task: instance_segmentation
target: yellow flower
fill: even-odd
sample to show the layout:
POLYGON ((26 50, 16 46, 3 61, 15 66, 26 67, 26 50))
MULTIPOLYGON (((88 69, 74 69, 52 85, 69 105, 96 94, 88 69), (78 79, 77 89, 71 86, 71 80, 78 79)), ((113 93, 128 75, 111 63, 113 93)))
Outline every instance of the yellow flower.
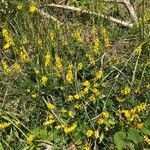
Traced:
POLYGON ((100 118, 100 119, 96 122, 100 125, 104 124, 105 120, 100 118))
POLYGON ((137 123, 136 126, 137 129, 141 129, 143 127, 143 123, 137 123))
POLYGON ((86 86, 83 90, 84 95, 85 94, 88 94, 89 90, 88 86, 87 88, 86 86))
POLYGON ((91 91, 97 96, 101 95, 100 94, 99 90, 95 88, 91 89, 91 91))
POLYGON ((79 98, 80 100, 80 95, 79 94, 75 94, 74 97, 74 98, 78 100, 79 98))
POLYGON ((74 76, 73 78, 73 73, 71 69, 70 68, 67 72, 66 77, 66 81, 71 84, 72 82, 73 84, 74 76))
POLYGON ((71 101, 75 98, 71 95, 68 96, 68 101, 71 101))
POLYGON ((96 81, 103 77, 103 70, 101 69, 97 71, 95 75, 94 81, 96 81))
POLYGON ((138 55, 140 55, 142 51, 142 44, 140 44, 135 50, 135 54, 138 55))
POLYGON ((36 92, 35 94, 34 92, 31 96, 32 98, 36 98, 37 96, 36 92))
POLYGON ((97 54, 100 52, 100 44, 99 39, 100 38, 96 37, 94 39, 93 51, 97 54))
POLYGON ((24 63, 27 63, 29 60, 27 53, 28 52, 22 51, 20 54, 21 61, 24 63))
POLYGON ((51 103, 48 103, 47 106, 49 110, 52 110, 56 108, 56 106, 51 103))
POLYGON ((50 119, 43 123, 44 126, 47 126, 52 124, 56 121, 54 119, 50 119))
POLYGON ((101 114, 103 119, 105 119, 105 120, 109 118, 109 113, 107 112, 102 112, 102 114, 101 114))
POLYGON ((83 82, 83 86, 90 88, 90 82, 87 80, 83 82))
POLYGON ((93 95, 89 97, 89 100, 95 103, 96 101, 96 99, 94 95, 93 95))
POLYGON ((56 69, 62 70, 60 69, 62 69, 62 61, 60 57, 56 55, 55 58, 55 63, 56 69))
POLYGON ((35 3, 32 3, 29 8, 29 12, 33 13, 32 14, 36 12, 37 11, 37 7, 35 3))
POLYGON ((82 105, 80 104, 76 104, 75 103, 74 108, 79 109, 83 108, 82 107, 82 105))
POLYGON ((107 31, 103 26, 100 31, 102 35, 104 42, 104 44, 106 48, 110 46, 110 43, 108 33, 107 31))
POLYGON ((99 131, 97 130, 95 131, 94 132, 94 136, 96 139, 99 138, 99 131))
POLYGON ((45 67, 46 67, 50 64, 51 58, 51 56, 49 52, 47 52, 45 56, 45 67))
POLYGON ((40 72, 38 68, 34 68, 34 72, 38 75, 40 72))
POLYGON ((50 32, 49 36, 50 34, 50 40, 52 43, 53 45, 55 43, 54 38, 55 36, 54 32, 50 32))
POLYGON ((28 139, 27 140, 28 142, 32 142, 35 138, 35 135, 31 133, 29 134, 28 135, 28 139))
POLYGON ((0 124, 0 130, 3 129, 10 127, 11 123, 7 122, 3 122, 1 123, 0 124))
POLYGON ((67 111, 67 109, 63 108, 62 108, 61 112, 64 113, 68 112, 67 111))
POLYGON ((2 60, 1 62, 2 64, 3 69, 5 73, 11 75, 12 73, 12 71, 6 62, 2 60))
POLYGON ((93 130, 88 130, 86 133, 87 138, 88 137, 90 137, 94 134, 93 130))
POLYGON ((144 136, 144 140, 149 146, 150 144, 150 138, 149 140, 148 136, 144 135, 143 138, 144 136))
POLYGON ((39 48, 42 48, 42 39, 38 39, 37 44, 39 48))
POLYGON ((13 65, 13 69, 14 68, 16 72, 20 72, 21 70, 21 68, 19 64, 18 63, 14 63, 13 65))
POLYGON ((41 84, 45 86, 46 86, 48 79, 46 76, 42 76, 41 80, 41 84))
POLYGON ((64 125, 59 125, 55 126, 56 129, 60 129, 64 128, 64 125))
POLYGON ((124 89, 121 90, 121 94, 126 95, 130 94, 131 92, 131 88, 129 86, 125 86, 124 89))
POLYGON ((74 118, 74 113, 72 111, 68 111, 68 116, 72 118, 74 118))
POLYGON ((22 10, 23 9, 23 5, 22 4, 18 4, 17 7, 18 10, 22 10))
POLYGON ((80 62, 77 66, 77 70, 79 71, 83 69, 83 64, 81 63, 80 62))
POLYGON ((80 31, 76 31, 74 34, 74 37, 77 42, 82 43, 83 41, 80 31))
POLYGON ((72 132, 76 129, 77 125, 78 124, 74 123, 72 125, 68 127, 64 127, 64 132, 67 134, 72 132))
POLYGON ((91 65, 95 65, 95 61, 93 57, 89 54, 86 54, 86 56, 88 59, 91 65))

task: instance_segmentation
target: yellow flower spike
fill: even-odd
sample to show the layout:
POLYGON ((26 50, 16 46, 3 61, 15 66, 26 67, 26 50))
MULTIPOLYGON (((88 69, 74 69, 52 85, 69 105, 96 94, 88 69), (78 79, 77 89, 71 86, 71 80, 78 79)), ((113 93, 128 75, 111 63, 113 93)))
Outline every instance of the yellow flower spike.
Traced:
POLYGON ((96 81, 102 78, 103 76, 103 70, 101 69, 97 71, 95 75, 94 81, 96 81))
POLYGON ((94 54, 98 54, 100 51, 100 45, 99 38, 97 37, 94 38, 94 42, 93 51, 96 53, 94 54))
POLYGON ((75 94, 74 97, 74 98, 78 100, 79 98, 80 100, 80 95, 79 94, 75 94))
POLYGON ((109 118, 109 113, 107 112, 102 112, 102 114, 101 114, 103 119, 105 119, 105 120, 109 118))
POLYGON ((71 95, 68 96, 68 101, 73 101, 74 97, 71 95))
POLYGON ((100 119, 96 122, 100 125, 104 124, 105 120, 100 118, 100 119))
POLYGON ((99 138, 99 131, 97 130, 95 131, 94 132, 94 136, 96 139, 99 138))
POLYGON ((83 86, 90 88, 90 86, 91 86, 89 81, 87 80, 83 82, 83 86))
POLYGON ((21 61, 24 63, 27 63, 29 60, 27 53, 28 52, 22 51, 20 54, 21 61))
POLYGON ((43 123, 44 126, 47 126, 52 124, 56 121, 54 119, 50 119, 43 123))
POLYGON ((82 43, 83 43, 83 38, 82 40, 81 32, 80 31, 76 31, 74 34, 74 37, 77 42, 82 43))
POLYGON ((22 4, 18 4, 17 7, 18 10, 22 10, 23 9, 23 5, 22 4))
POLYGON ((35 72, 37 76, 40 72, 38 68, 34 68, 34 72, 35 72))
POLYGON ((62 70, 62 61, 60 57, 56 55, 55 58, 55 63, 56 69, 62 70))
POLYGON ((30 133, 29 135, 28 133, 28 137, 27 141, 29 142, 33 142, 33 140, 34 140, 36 136, 34 134, 30 133))
POLYGON ((49 110, 53 110, 57 107, 51 103, 48 103, 47 106, 49 110))
POLYGON ((100 94, 99 90, 95 88, 94 87, 91 91, 97 96, 101 95, 100 94))
POLYGON ((86 86, 83 90, 84 95, 85 94, 88 94, 89 90, 88 86, 87 88, 86 86))
POLYGON ((143 137, 145 142, 149 145, 150 145, 150 140, 147 135, 144 135, 143 137))
POLYGON ((45 86, 46 86, 46 85, 48 81, 48 80, 47 76, 42 76, 41 80, 41 84, 45 86))
POLYGON ((142 44, 141 44, 136 48, 135 49, 135 54, 139 56, 141 54, 142 50, 142 44))
POLYGON ((93 95, 89 97, 89 100, 93 102, 94 104, 96 101, 96 99, 94 95, 93 95))
POLYGON ((87 130, 86 135, 88 138, 93 136, 94 133, 93 130, 87 130))
POLYGON ((7 122, 4 122, 0 123, 0 130, 10 127, 11 123, 7 122))
POLYGON ((141 129, 142 128, 144 124, 142 123, 137 123, 135 127, 138 129, 141 129))
POLYGON ((66 113, 67 111, 67 109, 63 108, 61 110, 62 113, 66 113))
POLYGON ((66 126, 64 127, 64 131, 67 135, 68 134, 72 132, 76 129, 77 125, 78 124, 74 123, 72 125, 68 127, 66 126))
POLYGON ((16 72, 21 72, 21 68, 20 64, 16 63, 13 64, 13 68, 14 68, 16 72))
POLYGON ((77 66, 77 70, 79 71, 83 69, 83 64, 81 63, 80 62, 77 66))
POLYGON ((29 8, 29 12, 33 13, 32 14, 36 12, 37 11, 37 7, 35 3, 32 3, 29 8))
POLYGON ((34 93, 30 96, 35 99, 36 97, 37 99, 37 94, 35 93, 34 93))
POLYGON ((106 48, 110 46, 110 42, 107 30, 103 27, 102 27, 100 31, 101 34, 103 38, 104 42, 104 44, 106 48))
POLYGON ((70 84, 72 84, 74 79, 72 69, 71 71, 70 67, 68 67, 69 69, 67 72, 66 77, 66 81, 70 84))
POLYGON ((121 90, 121 94, 123 95, 127 95, 131 93, 131 88, 129 86, 125 86, 124 89, 121 90))
POLYGON ((45 56, 45 67, 49 66, 51 61, 51 56, 49 52, 47 52, 45 56))
POLYGON ((72 111, 68 111, 68 116, 72 118, 74 118, 74 113, 72 111))
POLYGON ((6 62, 2 60, 1 62, 3 69, 5 73, 11 75, 12 73, 12 71, 6 62))

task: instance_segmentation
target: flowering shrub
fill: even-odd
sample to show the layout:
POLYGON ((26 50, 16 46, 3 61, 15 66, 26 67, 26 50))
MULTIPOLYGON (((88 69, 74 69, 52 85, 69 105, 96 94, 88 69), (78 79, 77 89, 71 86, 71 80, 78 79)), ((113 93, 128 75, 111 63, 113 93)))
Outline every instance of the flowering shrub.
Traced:
POLYGON ((73 143, 77 149, 89 150, 96 149, 116 149, 121 150, 125 148, 130 149, 139 149, 142 147, 149 147, 150 143, 150 120, 149 116, 150 106, 149 102, 150 98, 150 86, 149 73, 150 64, 148 55, 149 41, 145 38, 141 39, 142 31, 137 27, 130 29, 126 29, 115 27, 113 29, 104 22, 100 25, 96 23, 87 27, 79 22, 73 23, 68 22, 60 24, 48 20, 38 14, 38 3, 25 1, 19 2, 14 3, 10 2, 12 11, 15 15, 13 20, 9 18, 13 14, 9 14, 2 24, 1 36, 3 40, 0 52, 0 143, 0 149, 39 149, 51 144, 54 149, 66 149, 70 143, 73 143))

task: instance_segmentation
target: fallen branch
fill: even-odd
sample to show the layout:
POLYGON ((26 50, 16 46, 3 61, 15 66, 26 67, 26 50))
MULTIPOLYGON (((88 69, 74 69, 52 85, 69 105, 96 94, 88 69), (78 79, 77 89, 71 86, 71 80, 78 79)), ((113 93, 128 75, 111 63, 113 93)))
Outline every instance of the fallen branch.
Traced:
POLYGON ((62 22, 61 22, 53 16, 49 15, 48 13, 43 11, 44 10, 38 9, 37 12, 38 12, 45 17, 52 20, 57 23, 57 24, 62 25, 62 22))
POLYGON ((57 8, 64 9, 77 12, 84 14, 83 13, 92 15, 106 19, 115 23, 123 25, 123 26, 132 28, 133 27, 133 23, 128 22, 114 18, 114 17, 104 15, 96 12, 84 10, 79 8, 73 7, 75 6, 62 5, 52 4, 48 4, 49 7, 57 8))
POLYGON ((103 0, 106 2, 119 3, 120 3, 124 4, 130 14, 132 19, 135 23, 136 25, 138 23, 138 19, 137 15, 134 10, 134 9, 129 0, 103 0))

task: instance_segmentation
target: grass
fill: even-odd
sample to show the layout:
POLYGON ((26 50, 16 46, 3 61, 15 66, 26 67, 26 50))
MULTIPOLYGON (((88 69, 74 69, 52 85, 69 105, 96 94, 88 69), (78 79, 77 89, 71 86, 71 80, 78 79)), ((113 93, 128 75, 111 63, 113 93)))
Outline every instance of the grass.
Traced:
MULTIPOLYGON (((91 149, 116 149, 120 150, 124 149, 148 149, 150 144, 150 118, 149 114, 150 108, 149 102, 150 98, 150 63, 149 59, 150 53, 150 41, 149 34, 150 28, 149 23, 150 19, 149 15, 148 1, 136 2, 136 6, 140 8, 138 25, 131 28, 121 27, 100 18, 95 19, 91 17, 84 18, 77 14, 70 14, 63 16, 56 11, 55 16, 62 20, 63 24, 59 24, 42 16, 37 12, 37 8, 40 4, 43 9, 48 11, 46 4, 48 2, 37 1, 34 3, 24 0, 22 2, 15 0, 9 1, 1 2, 0 10, 1 24, 0 39, 1 43, 0 48, 0 138, 0 150, 7 149, 13 150, 28 149, 30 150, 47 148, 50 144, 52 149, 60 150, 75 146, 78 149, 88 150, 91 149)), ((110 4, 106 4, 102 3, 96 7, 94 3, 90 3, 86 1, 73 1, 69 3, 79 7, 98 10, 106 14, 112 14, 117 17, 123 17, 127 13, 110 4)))

